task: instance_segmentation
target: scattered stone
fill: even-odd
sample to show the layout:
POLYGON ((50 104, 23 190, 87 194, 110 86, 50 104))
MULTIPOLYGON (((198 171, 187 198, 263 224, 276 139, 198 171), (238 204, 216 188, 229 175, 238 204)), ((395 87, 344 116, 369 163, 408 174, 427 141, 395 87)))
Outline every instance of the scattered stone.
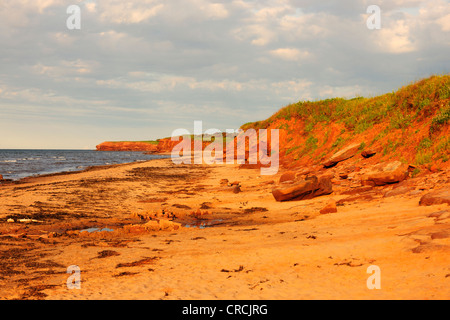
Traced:
POLYGON ((14 219, 10 218, 6 220, 8 221, 6 222, 10 223, 14 223, 16 221, 14 219))
POLYGON ((240 185, 236 185, 232 186, 232 192, 236 194, 236 193, 240 193, 241 192, 240 185))
POLYGON ((322 214, 336 213, 337 212, 336 201, 332 199, 331 199, 329 203, 323 208, 320 211, 321 215, 322 214))
POLYGON ((339 173, 339 177, 342 179, 347 179, 348 178, 348 174, 343 172, 341 173, 339 173))
POLYGON ((439 190, 430 192, 421 197, 420 202, 419 200, 419 205, 424 206, 428 206, 438 204, 445 204, 450 205, 450 189, 445 189, 443 190, 439 190))
POLYGON ((221 179, 220 181, 220 185, 223 186, 227 186, 229 181, 228 179, 221 179))
POLYGON ((450 232, 446 231, 442 231, 440 232, 433 233, 432 232, 431 237, 432 240, 437 239, 442 239, 449 238, 450 236, 450 232))
POLYGON ((304 180, 291 184, 290 186, 278 188, 276 187, 272 189, 272 194, 276 201, 301 200, 306 199, 310 199, 318 196, 332 193, 331 175, 324 175, 319 177, 315 176, 309 176, 304 180))
POLYGON ((361 184, 367 186, 379 186, 388 184, 395 183, 405 180, 409 175, 408 168, 409 166, 399 161, 395 161, 391 162, 386 162, 380 163, 372 167, 369 172, 361 177, 361 184))
POLYGON ((377 153, 376 151, 372 149, 367 149, 369 150, 365 150, 361 152, 361 156, 365 158, 369 158, 373 156, 377 153))
POLYGON ((341 194, 346 195, 353 195, 369 191, 373 189, 373 186, 363 186, 361 187, 353 188, 349 190, 344 190, 346 191, 341 192, 341 194))
POLYGON ((342 149, 330 157, 327 161, 323 163, 324 168, 329 168, 334 166, 339 162, 343 161, 352 157, 357 153, 361 144, 359 143, 354 143, 342 149))
POLYGON ((394 190, 386 191, 383 195, 384 197, 388 197, 400 195, 408 193, 409 191, 413 190, 413 187, 403 186, 400 187, 392 189, 394 190))

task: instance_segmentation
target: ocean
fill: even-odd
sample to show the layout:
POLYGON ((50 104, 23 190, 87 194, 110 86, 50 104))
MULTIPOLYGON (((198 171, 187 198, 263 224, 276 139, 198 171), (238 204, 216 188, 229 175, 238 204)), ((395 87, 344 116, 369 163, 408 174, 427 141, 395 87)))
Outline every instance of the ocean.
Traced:
POLYGON ((79 171, 91 166, 118 164, 135 162, 156 159, 167 158, 168 156, 161 155, 145 154, 142 152, 116 152, 88 150, 26 150, 0 149, 0 174, 6 179, 18 180, 25 177, 38 175, 72 171, 79 171))

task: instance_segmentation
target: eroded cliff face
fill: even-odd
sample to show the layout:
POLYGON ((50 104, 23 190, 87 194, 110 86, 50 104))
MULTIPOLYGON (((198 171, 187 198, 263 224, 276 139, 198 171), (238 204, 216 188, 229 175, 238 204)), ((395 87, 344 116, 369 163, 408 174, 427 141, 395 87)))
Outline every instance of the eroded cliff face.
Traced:
POLYGON ((158 152, 158 146, 159 145, 150 143, 142 142, 104 142, 96 146, 97 151, 141 151, 158 152))
MULTIPOLYGON (((163 138, 158 140, 155 142, 135 142, 131 141, 117 142, 104 142, 96 146, 97 151, 138 151, 160 153, 170 153, 176 145, 180 143, 182 140, 178 140, 172 141, 171 138, 163 138)), ((203 148, 210 143, 206 141, 202 143, 202 149, 203 148)), ((191 145, 191 149, 194 150, 194 142, 192 139, 191 145)))

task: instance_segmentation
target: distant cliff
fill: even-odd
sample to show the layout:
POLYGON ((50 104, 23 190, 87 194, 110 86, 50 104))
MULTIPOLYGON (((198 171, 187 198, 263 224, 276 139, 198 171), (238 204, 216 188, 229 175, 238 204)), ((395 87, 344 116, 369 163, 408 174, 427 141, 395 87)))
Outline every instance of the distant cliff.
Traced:
POLYGON ((156 141, 128 141, 112 142, 110 141, 104 142, 96 146, 97 151, 142 151, 156 153, 164 153, 171 152, 174 146, 180 142, 178 141, 172 141, 171 138, 163 138, 156 141))
POLYGON ((96 146, 97 151, 141 151, 158 152, 158 141, 127 141, 115 142, 107 141, 109 142, 104 142, 96 146))

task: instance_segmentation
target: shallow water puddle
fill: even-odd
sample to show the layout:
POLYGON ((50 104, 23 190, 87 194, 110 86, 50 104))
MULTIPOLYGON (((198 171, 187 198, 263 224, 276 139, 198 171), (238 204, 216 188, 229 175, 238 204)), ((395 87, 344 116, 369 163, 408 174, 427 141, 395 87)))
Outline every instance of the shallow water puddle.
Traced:
POLYGON ((92 228, 89 228, 85 229, 79 231, 81 232, 86 231, 90 233, 97 232, 101 232, 103 231, 110 232, 114 231, 114 229, 106 228, 102 228, 90 227, 92 228))
POLYGON ((215 220, 210 220, 206 221, 202 220, 203 221, 196 221, 192 223, 188 223, 183 225, 183 227, 190 228, 197 228, 202 229, 217 226, 215 225, 219 225, 222 223, 223 219, 213 219, 215 220))

